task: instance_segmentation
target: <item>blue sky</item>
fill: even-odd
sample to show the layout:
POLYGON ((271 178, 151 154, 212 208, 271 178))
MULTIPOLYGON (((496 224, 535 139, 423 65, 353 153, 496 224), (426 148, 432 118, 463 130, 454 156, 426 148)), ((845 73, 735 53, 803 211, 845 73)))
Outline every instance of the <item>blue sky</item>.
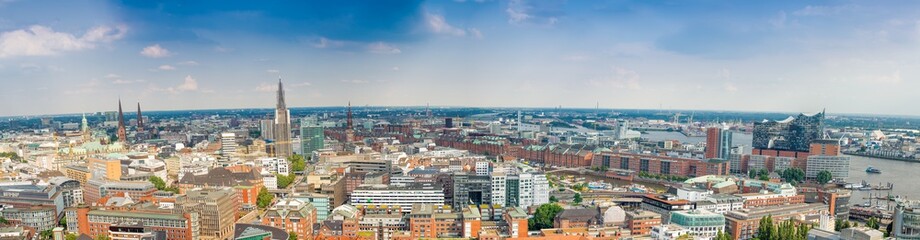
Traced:
POLYGON ((274 107, 274 85, 280 75, 287 86, 288 105, 296 107, 354 105, 549 107, 553 106, 621 108, 729 110, 811 112, 826 108, 828 112, 920 115, 920 82, 917 78, 920 59, 920 2, 902 1, 563 1, 545 0, 473 1, 378 1, 356 2, 330 1, 50 1, 0 0, 0 78, 4 90, 0 97, 0 116, 113 111, 119 96, 130 105, 138 101, 149 110, 274 107))

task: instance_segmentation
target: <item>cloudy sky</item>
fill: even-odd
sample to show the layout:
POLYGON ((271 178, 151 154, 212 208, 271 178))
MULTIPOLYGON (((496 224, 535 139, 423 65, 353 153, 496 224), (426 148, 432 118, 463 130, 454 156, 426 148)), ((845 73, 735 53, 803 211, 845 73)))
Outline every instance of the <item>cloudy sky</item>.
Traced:
POLYGON ((207 1, 131 2, 85 1, 0 0, 0 116, 89 112, 114 110, 119 96, 129 107, 139 100, 148 110, 274 107, 274 87, 280 75, 286 84, 289 107, 356 105, 386 105, 570 107, 648 108, 812 112, 825 108, 831 113, 920 114, 920 1, 744 1, 594 1, 512 0, 420 1, 373 1, 344 4, 340 1, 207 1))

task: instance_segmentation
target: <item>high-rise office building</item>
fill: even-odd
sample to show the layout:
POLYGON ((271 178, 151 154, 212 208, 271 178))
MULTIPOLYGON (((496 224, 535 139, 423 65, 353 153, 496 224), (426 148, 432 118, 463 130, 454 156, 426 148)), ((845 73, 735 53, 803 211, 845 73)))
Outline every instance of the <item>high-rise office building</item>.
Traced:
POLYGON ((300 131, 301 137, 301 148, 303 155, 307 156, 312 155, 312 152, 320 149, 324 148, 324 142, 325 136, 323 126, 317 125, 315 119, 304 119, 301 123, 300 131))
POLYGON ((755 122, 754 125, 752 145, 756 149, 765 149, 786 151, 809 152, 809 147, 811 142, 822 138, 823 134, 824 112, 812 114, 811 115, 801 114, 795 117, 791 116, 785 120, 777 121, 764 120, 763 122, 755 122))
POLYGON ((705 152, 705 156, 707 159, 712 158, 729 159, 731 154, 732 140, 732 133, 720 127, 714 127, 712 128, 708 128, 706 132, 707 143, 705 152))
POLYGON ((221 134, 221 156, 229 158, 233 156, 236 152, 237 146, 236 138, 236 134, 231 132, 225 132, 221 134))
POLYGON ((511 174, 500 171, 491 174, 491 191, 490 196, 491 203, 497 205, 505 207, 527 207, 537 205, 541 205, 549 202, 549 185, 544 173, 531 173, 511 174))
POLYGON ((274 124, 273 120, 267 119, 262 119, 264 120, 260 120, 260 127, 261 139, 274 139, 274 124))
POLYGON ((290 119, 290 112, 286 107, 283 87, 280 77, 277 94, 277 104, 275 112, 275 124, 274 128, 275 146, 275 156, 281 158, 288 158, 293 154, 291 138, 290 119))

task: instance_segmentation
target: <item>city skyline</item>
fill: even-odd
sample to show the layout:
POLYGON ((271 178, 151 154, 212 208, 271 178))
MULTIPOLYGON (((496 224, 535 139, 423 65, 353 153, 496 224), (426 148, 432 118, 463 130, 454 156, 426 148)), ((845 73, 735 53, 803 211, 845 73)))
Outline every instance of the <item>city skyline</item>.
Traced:
POLYGON ((357 106, 432 106, 585 108, 622 109, 662 109, 776 112, 812 112, 826 108, 833 112, 893 115, 920 115, 910 104, 918 99, 912 90, 920 87, 910 66, 920 61, 909 53, 920 48, 920 21, 911 15, 911 3, 869 5, 861 2, 774 2, 739 5, 717 2, 569 2, 479 1, 407 2, 400 4, 357 3, 348 6, 332 3, 305 3, 275 4, 231 2, 217 7, 206 3, 119 3, 102 1, 56 2, 50 7, 44 1, 5 1, 0 4, 0 73, 7 93, 0 95, 0 116, 67 114, 115 110, 114 100, 120 96, 124 102, 143 102, 145 111, 198 109, 271 108, 275 99, 274 81, 280 75, 285 79, 289 107, 343 106, 350 100, 357 106))

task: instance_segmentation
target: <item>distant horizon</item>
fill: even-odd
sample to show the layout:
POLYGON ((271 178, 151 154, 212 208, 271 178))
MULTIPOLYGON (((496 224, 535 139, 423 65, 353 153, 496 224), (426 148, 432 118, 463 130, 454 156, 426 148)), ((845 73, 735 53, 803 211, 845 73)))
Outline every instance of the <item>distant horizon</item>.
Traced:
MULTIPOLYGON (((563 106, 560 110, 588 110, 623 111, 647 111, 678 112, 684 114, 696 112, 746 113, 779 114, 789 114, 789 116, 794 116, 798 114, 806 114, 815 113, 820 111, 803 112, 783 111, 755 111, 733 110, 686 109, 659 109, 637 108, 607 108, 567 107, 563 106)), ((407 105, 403 106, 381 105, 352 105, 351 108, 399 108, 422 109, 429 107, 432 109, 439 108, 459 108, 482 109, 535 109, 548 110, 559 109, 558 106, 554 107, 513 107, 507 106, 493 107, 471 106, 463 106, 407 105)), ((188 111, 223 111, 246 110, 260 110, 273 111, 274 107, 223 108, 180 109, 158 109, 150 110, 144 109, 142 103, 141 110, 144 113, 175 112, 188 111)), ((920 115, 898 115, 882 114, 860 113, 842 113, 826 112, 826 116, 873 117, 881 117, 904 118, 911 119, 915 118, 920 119, 920 115)), ((53 113, 49 114, 27 115, 0 116, 0 118, 10 119, 15 118, 27 118, 65 116, 80 116, 85 113, 53 113)), ((347 108, 347 105, 334 105, 330 106, 287 107, 289 109, 302 109, 347 108)), ((108 112, 117 112, 117 106, 113 110, 84 112, 87 114, 92 114, 108 112)), ((127 113, 137 113, 135 107, 122 112, 127 113)))

